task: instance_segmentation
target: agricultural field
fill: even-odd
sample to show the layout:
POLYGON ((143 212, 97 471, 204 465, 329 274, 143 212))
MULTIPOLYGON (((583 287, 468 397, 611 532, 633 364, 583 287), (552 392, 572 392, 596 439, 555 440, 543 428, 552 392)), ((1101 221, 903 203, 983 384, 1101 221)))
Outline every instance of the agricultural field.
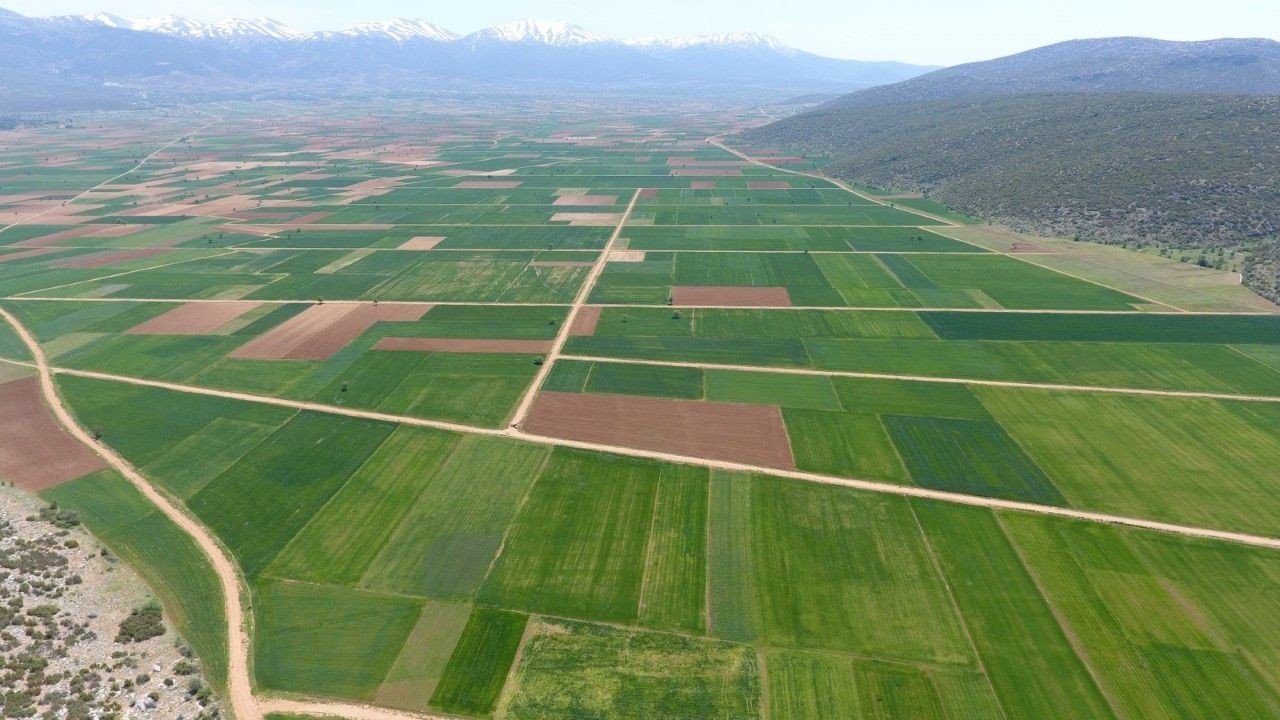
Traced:
POLYGON ((781 149, 734 147, 716 139, 756 121, 753 109, 578 104, 390 101, 383 105, 224 104, 145 122, 134 114, 94 117, 95 130, 21 131, 34 150, 0 167, 0 426, 0 478, 70 511, 149 583, 228 709, 248 719, 344 715, 343 708, 462 718, 1280 718, 1280 507, 1273 481, 1280 451, 1280 309, 1168 274, 1153 258, 1075 257, 1070 245, 1017 243, 925 199, 889 197, 833 184, 781 149), (85 436, 68 433, 53 403, 62 402, 85 436))

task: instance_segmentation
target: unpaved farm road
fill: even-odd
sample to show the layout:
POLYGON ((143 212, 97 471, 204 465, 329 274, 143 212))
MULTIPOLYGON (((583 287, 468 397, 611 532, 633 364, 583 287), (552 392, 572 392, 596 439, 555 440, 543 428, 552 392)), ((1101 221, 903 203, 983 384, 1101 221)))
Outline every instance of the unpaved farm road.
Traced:
POLYGON ((1188 399, 1203 399, 1267 403, 1280 403, 1280 396, 1268 395, 1256 395, 1202 391, 1166 390, 1111 386, 1101 386, 1023 381, 989 380, 936 376, 797 368, 681 361, 670 361, 571 354, 561 354, 561 359, 604 363, 735 371, 756 373, 835 377, 945 384, 956 384, 1023 389, 1165 397, 1188 399))
POLYGON ((555 362, 560 356, 579 313, 594 289, 627 222, 634 210, 643 189, 637 188, 634 193, 627 207, 576 296, 560 328, 550 351, 544 358, 541 366, 517 407, 511 423, 513 427, 520 427, 555 362))
POLYGON ((126 479, 194 541, 213 566, 222 588, 228 633, 228 699, 232 715, 238 720, 261 720, 267 712, 298 712, 363 720, 443 720, 443 716, 399 712, 365 705, 274 699, 261 700, 254 696, 248 663, 250 643, 245 620, 246 610, 240 599, 249 597, 235 565, 210 532, 156 489, 129 463, 107 446, 93 438, 75 419, 63 403, 53 380, 54 373, 42 348, 25 326, 6 309, 0 307, 0 315, 17 333, 32 355, 46 403, 67 432, 94 451, 126 479))
POLYGON ((840 180, 815 172, 808 172, 789 169, 767 163, 726 145, 720 140, 720 136, 714 136, 706 139, 708 143, 737 157, 752 164, 782 173, 818 180, 829 183, 858 197, 878 205, 890 207, 940 223, 947 226, 959 226, 958 222, 909 207, 898 207, 882 200, 859 191, 840 180))
MULTIPOLYGON (((870 492, 942 501, 957 504, 1051 516, 1151 530, 1191 537, 1223 541, 1252 546, 1280 550, 1280 538, 1163 522, 1154 520, 981 496, 794 470, 788 470, 589 442, 536 435, 514 427, 495 429, 318 403, 292 400, 232 391, 228 391, 98 372, 61 368, 48 368, 52 373, 121 383, 349 417, 493 437, 507 437, 542 445, 580 449, 744 473, 764 474, 820 484, 844 487, 870 492)), ((15 364, 30 365, 14 361, 6 361, 15 364)))

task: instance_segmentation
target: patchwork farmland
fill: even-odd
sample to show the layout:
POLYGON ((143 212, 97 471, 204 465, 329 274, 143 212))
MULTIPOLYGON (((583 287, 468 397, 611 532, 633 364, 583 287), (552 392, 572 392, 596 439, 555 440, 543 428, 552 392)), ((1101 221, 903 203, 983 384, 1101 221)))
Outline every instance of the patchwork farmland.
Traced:
POLYGON ((1280 511, 1280 310, 1210 269, 1189 279, 1172 261, 1136 253, 1114 262, 1070 241, 1021 238, 830 182, 782 149, 735 146, 730 133, 755 121, 751 109, 458 104, 349 105, 225 104, 164 115, 92 115, 73 128, 7 132, 0 175, 0 478, 71 511, 147 580, 235 717, 470 718, 1280 718, 1280 511))

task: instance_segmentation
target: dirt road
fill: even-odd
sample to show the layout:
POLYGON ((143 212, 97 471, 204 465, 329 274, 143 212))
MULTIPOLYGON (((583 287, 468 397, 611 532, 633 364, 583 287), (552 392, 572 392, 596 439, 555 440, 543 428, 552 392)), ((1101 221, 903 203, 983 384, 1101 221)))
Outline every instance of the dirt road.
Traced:
POLYGON ((736 371, 759 373, 836 377, 945 384, 956 384, 1023 389, 1033 389, 1091 393, 1098 393, 1195 399, 1204 399, 1270 403, 1280 403, 1280 396, 1256 395, 1199 391, 1186 391, 1019 381, 985 380, 953 377, 795 368, 679 361, 669 361, 567 354, 562 359, 605 363, 736 371))
POLYGON ((238 392, 226 391, 96 372, 57 368, 56 373, 223 398, 232 399, 336 415, 486 436, 504 436, 538 444, 587 450, 739 472, 764 474, 820 484, 846 487, 863 491, 943 501, 958 504, 1022 512, 1139 528, 1198 538, 1218 540, 1271 549, 1280 549, 1280 538, 1169 523, 1154 520, 979 496, 794 470, 786 470, 608 445, 539 436, 514 428, 494 429, 324 404, 283 399, 238 392))
POLYGON ((637 189, 610 237, 576 295, 570 309, 560 327, 551 349, 544 358, 538 372, 521 399, 511 420, 511 425, 516 428, 523 422, 555 362, 559 357, 574 325, 578 315, 592 292, 618 240, 640 197, 642 189, 637 189))
POLYGON ((246 634, 243 610, 240 600, 242 585, 235 566, 210 533, 200 524, 158 491, 125 460, 82 428, 64 405, 57 391, 46 355, 31 333, 6 309, 0 307, 0 314, 17 333, 30 352, 39 374, 41 388, 46 402, 58 420, 70 434, 95 452, 124 477, 175 524, 194 540, 213 566, 222 589, 228 626, 228 697, 233 715, 241 720, 258 720, 262 715, 253 696, 248 667, 248 638, 246 634))

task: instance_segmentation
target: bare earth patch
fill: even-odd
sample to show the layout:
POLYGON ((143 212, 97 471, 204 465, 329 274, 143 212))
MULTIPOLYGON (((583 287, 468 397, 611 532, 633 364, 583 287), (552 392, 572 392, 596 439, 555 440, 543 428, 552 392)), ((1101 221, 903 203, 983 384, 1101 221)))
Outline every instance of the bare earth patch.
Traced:
POLYGON ((416 236, 398 246, 401 250, 416 250, 425 251, 433 249, 446 239, 444 236, 416 236))
POLYGON ((612 227, 622 221, 623 213, 563 212, 555 213, 551 218, 551 222, 566 222, 574 226, 599 226, 612 227))
POLYGON ((463 181, 452 187, 459 189, 514 189, 519 187, 523 181, 463 181))
POLYGON ((38 492, 106 468, 105 462, 90 450, 63 430, 43 401, 38 378, 28 377, 0 385, 0 456, 0 478, 14 483, 18 488, 31 492, 38 492))
POLYGON ((646 251, 628 250, 613 250, 608 257, 608 262, 643 262, 646 257, 646 251))
POLYGON ((553 204, 557 206, 609 206, 618 204, 618 200, 617 196, 594 195, 562 195, 555 200, 553 204))
POLYGON ((313 306, 230 353, 229 357, 236 359, 282 360, 286 359, 321 360, 331 357, 373 325, 379 321, 410 322, 419 320, 433 306, 423 303, 374 305, 351 303, 330 303, 313 306))
POLYGON ((537 398, 524 425, 524 430, 534 434, 571 440, 786 469, 795 468, 781 411, 774 406, 608 395, 544 392, 537 398))
POLYGON ((551 341, 528 340, 480 339, 424 338, 382 338, 373 348, 377 350, 456 353, 535 354, 544 354, 550 352, 552 345, 551 341))
POLYGON ((213 334, 233 320, 260 306, 260 303, 248 301, 228 301, 224 302, 194 302, 185 304, 127 330, 125 334, 142 335, 204 335, 213 334))
POLYGON ((690 188, 694 190, 717 190, 717 184, 713 181, 691 181, 690 188))
POLYGON ((783 189, 791 189, 791 183, 784 181, 748 181, 748 189, 770 190, 783 189))
POLYGON ((569 331, 569 336, 593 336, 597 326, 602 312, 602 308, 598 306, 583 306, 579 310, 575 317, 572 325, 569 331))
POLYGON ((672 303, 681 306, 727 306, 750 307, 788 307, 792 305, 787 289, 783 287, 715 286, 674 286, 672 290, 672 303))

